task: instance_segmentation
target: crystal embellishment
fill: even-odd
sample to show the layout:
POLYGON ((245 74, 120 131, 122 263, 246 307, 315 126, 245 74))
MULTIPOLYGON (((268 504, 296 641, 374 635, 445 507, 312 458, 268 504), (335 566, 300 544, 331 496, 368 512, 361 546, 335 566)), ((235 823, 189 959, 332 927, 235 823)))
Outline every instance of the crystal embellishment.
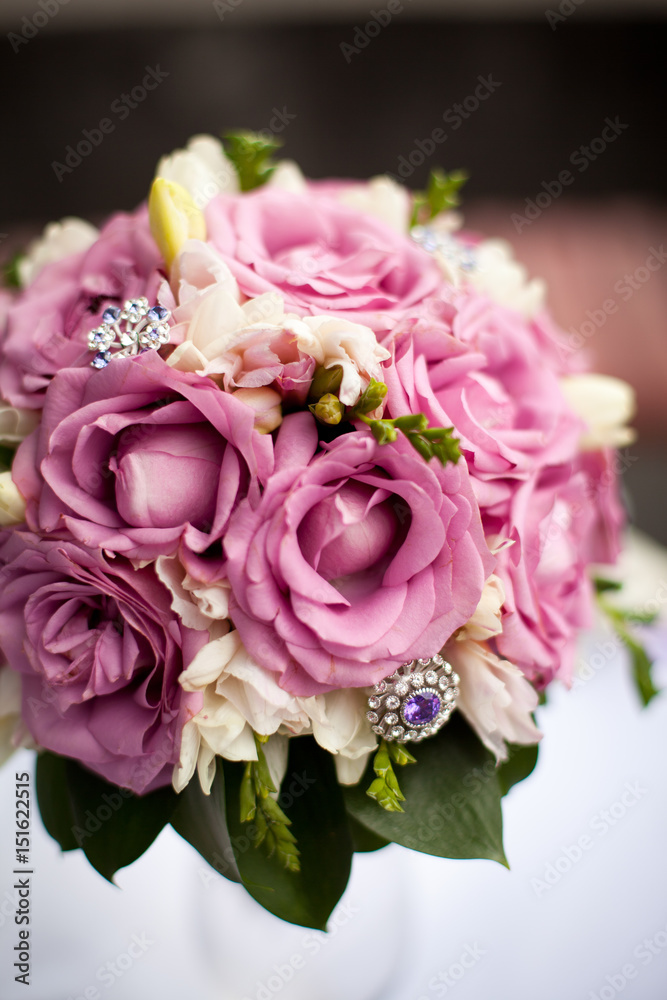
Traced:
POLYGON ((102 323, 88 334, 88 349, 97 353, 91 362, 92 367, 99 369, 106 367, 112 359, 131 357, 149 350, 157 350, 169 341, 171 312, 160 305, 151 306, 145 297, 127 300, 122 306, 107 306, 102 313, 102 323))
POLYGON ((374 732, 386 740, 402 743, 417 742, 436 733, 448 720, 455 707, 459 693, 459 678, 450 665, 439 653, 428 660, 424 659, 403 664, 394 674, 378 682, 369 694, 367 718, 374 732))

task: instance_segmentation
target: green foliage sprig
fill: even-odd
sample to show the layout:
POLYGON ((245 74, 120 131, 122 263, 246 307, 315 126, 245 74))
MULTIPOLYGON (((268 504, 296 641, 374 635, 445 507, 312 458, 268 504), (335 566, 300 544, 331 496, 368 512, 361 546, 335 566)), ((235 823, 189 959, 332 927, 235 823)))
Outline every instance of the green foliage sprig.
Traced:
POLYGON ((374 757, 373 768, 376 777, 367 790, 366 794, 377 802, 384 809, 389 812, 404 812, 400 803, 406 800, 401 791, 392 764, 403 765, 411 763, 416 763, 416 759, 400 744, 382 740, 374 757))
POLYGON ((263 843, 269 856, 275 852, 285 868, 294 872, 300 871, 299 851, 296 845, 296 839, 289 829, 291 822, 272 795, 276 789, 271 777, 263 747, 267 739, 255 734, 258 759, 247 763, 242 779, 240 790, 240 813, 242 822, 250 822, 254 820, 254 845, 257 849, 263 843))
POLYGON ((258 133, 247 130, 225 132, 223 145, 225 153, 234 166, 238 174, 241 191, 249 191, 261 186, 267 182, 274 170, 276 165, 273 161, 273 153, 283 145, 282 140, 272 136, 267 138, 258 133))

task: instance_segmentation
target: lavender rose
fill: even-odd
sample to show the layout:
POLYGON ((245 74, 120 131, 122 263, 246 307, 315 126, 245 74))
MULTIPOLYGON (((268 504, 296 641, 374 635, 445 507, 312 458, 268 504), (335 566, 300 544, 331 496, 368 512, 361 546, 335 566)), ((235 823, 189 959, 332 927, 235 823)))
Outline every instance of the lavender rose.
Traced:
POLYGON ((90 364, 87 335, 101 320, 101 313, 107 305, 144 295, 154 302, 163 277, 158 268, 163 266, 160 253, 150 233, 147 210, 143 208, 133 215, 116 215, 107 224, 89 249, 45 265, 34 280, 9 309, 0 346, 0 395, 15 406, 39 409, 43 404, 45 391, 55 373, 64 368, 90 364))
POLYGON ((279 684, 290 693, 309 696, 340 688, 365 686, 387 675, 408 659, 430 656, 473 614, 492 565, 464 462, 443 467, 424 461, 402 442, 380 446, 367 431, 343 434, 316 456, 317 430, 311 414, 297 413, 283 420, 276 444, 276 467, 258 505, 242 500, 223 542, 231 586, 230 615, 250 655, 265 668, 280 674, 279 684))
POLYGON ((41 425, 20 447, 12 470, 15 481, 28 502, 26 519, 33 530, 51 532, 65 530, 89 547, 122 553, 133 559, 151 559, 176 552, 180 543, 185 552, 200 554, 221 538, 238 498, 259 489, 258 482, 267 478, 272 466, 272 441, 254 430, 254 410, 229 394, 221 391, 210 379, 174 370, 153 352, 135 358, 115 360, 105 370, 71 369, 58 373, 49 390, 41 425))
POLYGON ((251 297, 277 290, 284 298, 286 309, 300 315, 330 313, 370 327, 376 332, 387 331, 408 310, 436 291, 442 280, 435 260, 410 240, 374 217, 347 207, 326 193, 313 188, 302 194, 267 187, 239 198, 221 195, 212 200, 205 211, 209 239, 225 260, 244 294, 251 297))
POLYGON ((22 675, 22 719, 38 744, 60 755, 72 757, 110 781, 140 794, 170 782, 174 763, 178 762, 182 728, 201 708, 201 696, 184 693, 177 679, 208 639, 208 633, 187 628, 170 609, 171 596, 150 567, 135 569, 123 558, 110 559, 69 542, 50 541, 18 530, 0 535, 0 629, 3 651, 10 667, 22 675))

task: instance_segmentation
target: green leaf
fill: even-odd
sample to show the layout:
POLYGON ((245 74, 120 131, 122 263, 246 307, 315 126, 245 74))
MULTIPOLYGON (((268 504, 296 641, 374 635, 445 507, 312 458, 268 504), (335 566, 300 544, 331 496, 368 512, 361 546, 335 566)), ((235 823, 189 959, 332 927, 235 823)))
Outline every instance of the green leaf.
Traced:
POLYGON ((68 758, 65 767, 72 817, 72 835, 94 868, 109 881, 113 881, 113 876, 117 870, 130 864, 143 854, 168 822, 177 804, 178 797, 171 787, 162 788, 141 797, 111 784, 84 768, 75 761, 68 758))
POLYGON ((19 275, 19 264, 21 260, 25 255, 21 252, 17 252, 10 258, 4 266, 3 278, 5 287, 19 289, 21 288, 21 283, 19 275))
POLYGON ((655 620, 656 615, 652 613, 637 612, 618 608, 598 593, 598 604, 601 609, 608 617, 612 626, 630 653, 634 681, 641 700, 645 708, 660 691, 655 686, 652 679, 652 671, 653 663, 640 640, 628 627, 629 623, 648 624, 655 620))
POLYGON ((623 586, 621 582, 601 577, 596 577, 593 581, 596 592, 598 594, 610 591, 620 591, 623 586))
POLYGON ((391 842, 386 839, 374 833, 359 823, 352 815, 348 813, 348 825, 352 840, 353 848, 354 852, 362 853, 373 852, 386 846, 391 842))
POLYGON ((419 223, 427 222, 442 212, 460 206, 460 190, 468 178, 467 172, 462 170, 453 171, 448 174, 440 168, 435 168, 431 170, 426 192, 416 192, 413 201, 413 210, 412 225, 419 223))
POLYGON ((225 802, 224 773, 219 759, 210 795, 205 795, 196 774, 178 797, 178 801, 170 821, 176 832, 195 848, 202 857, 220 874, 232 881, 241 882, 227 828, 225 802))
POLYGON ((5 445, 1 445, 0 448, 0 471, 6 471, 11 470, 15 453, 15 449, 5 445))
POLYGON ((36 793, 38 806, 44 826, 51 837, 57 841, 63 851, 75 850, 80 846, 72 831, 74 821, 67 782, 66 759, 45 751, 38 754, 36 768, 36 793))
POLYGON ((272 137, 266 138, 255 132, 244 130, 226 132, 224 137, 225 141, 224 148, 227 156, 233 164, 238 174, 241 191, 249 191, 266 183, 275 169, 275 165, 272 161, 272 154, 283 145, 282 140, 272 137))
POLYGON ((301 871, 295 872, 286 870, 275 853, 267 855, 264 847, 253 847, 253 824, 241 823, 239 805, 243 765, 224 761, 228 826, 239 871, 246 888, 261 905, 282 919, 300 925, 324 930, 329 916, 348 882, 353 849, 344 806, 342 791, 336 779, 333 757, 319 746, 311 736, 290 738, 288 766, 278 803, 291 822, 290 830, 299 844, 301 871))
POLYGON ((440 733, 414 747, 418 766, 409 768, 400 777, 406 804, 404 813, 387 812, 378 808, 364 793, 365 780, 372 776, 372 767, 368 769, 360 786, 345 789, 346 807, 357 821, 379 836, 420 852, 447 858, 488 858, 507 865, 502 842, 501 786, 494 760, 457 712, 440 733))
POLYGON ((648 705, 655 696, 661 692, 655 686, 652 679, 652 668, 653 664, 642 644, 627 633, 622 636, 630 652, 634 680, 644 707, 648 705))
POLYGON ((503 797, 514 785, 528 777, 535 768, 538 757, 538 745, 520 745, 510 744, 508 747, 509 755, 507 760, 499 766, 497 772, 503 797))

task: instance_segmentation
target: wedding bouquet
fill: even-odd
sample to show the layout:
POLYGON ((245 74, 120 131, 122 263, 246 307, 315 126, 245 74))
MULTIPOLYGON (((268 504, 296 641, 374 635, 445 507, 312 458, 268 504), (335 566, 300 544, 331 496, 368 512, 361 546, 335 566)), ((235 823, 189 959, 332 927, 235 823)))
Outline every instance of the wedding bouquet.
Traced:
POLYGON ((346 885, 353 853, 394 843, 442 857, 504 859, 500 798, 534 767, 540 735, 533 717, 540 695, 553 680, 571 681, 577 633, 590 622, 594 593, 591 566, 616 560, 623 517, 618 499, 614 448, 628 443, 631 394, 622 382, 584 373, 582 359, 543 310, 543 285, 527 279, 505 245, 461 230, 456 208, 463 175, 433 171, 427 192, 412 193, 386 176, 369 181, 306 181, 294 163, 270 159, 275 143, 259 134, 235 133, 224 143, 202 135, 160 162, 147 204, 110 219, 100 230, 73 218, 52 226, 12 264, 15 285, 0 298, 0 419, 6 471, 0 475, 0 642, 6 663, 0 670, 3 751, 22 744, 37 747, 36 790, 44 825, 65 850, 80 848, 106 878, 141 855, 169 822, 220 873, 243 884, 260 903, 285 920, 322 928, 346 885))

